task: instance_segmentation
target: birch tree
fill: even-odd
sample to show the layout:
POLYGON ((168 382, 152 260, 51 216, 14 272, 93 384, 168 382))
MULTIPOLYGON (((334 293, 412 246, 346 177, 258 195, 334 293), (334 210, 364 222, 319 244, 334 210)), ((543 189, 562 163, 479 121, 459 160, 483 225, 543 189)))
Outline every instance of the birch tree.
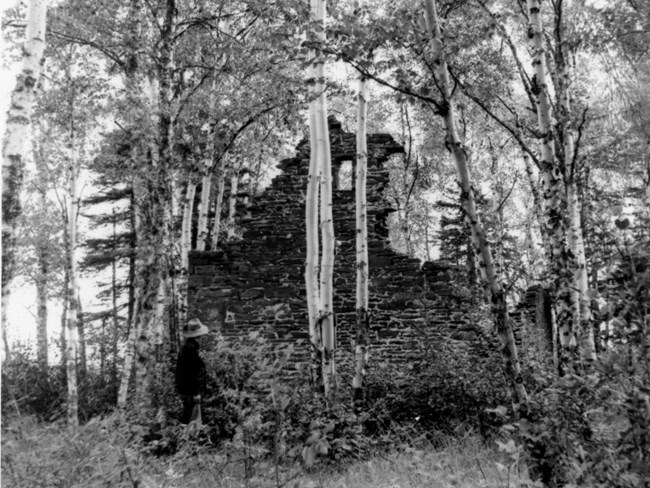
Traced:
POLYGON ((356 215, 356 264, 357 268, 356 279, 356 333, 355 356, 355 373, 353 379, 353 397, 355 404, 359 404, 363 398, 363 381, 369 354, 369 331, 370 323, 368 309, 368 277, 369 273, 368 258, 367 200, 366 196, 368 159, 367 142, 367 133, 368 91, 367 80, 360 76, 358 86, 357 145, 355 189, 356 215))
POLYGON ((197 233, 197 240, 196 249, 199 251, 204 251, 206 247, 206 243, 208 236, 208 212, 210 200, 212 177, 212 173, 215 160, 215 129, 216 123, 211 123, 211 119, 214 115, 216 104, 216 81, 213 80, 209 98, 209 117, 206 129, 206 149, 202 171, 201 200, 198 214, 197 233))
POLYGON ((68 242, 67 263, 68 289, 67 325, 66 352, 67 365, 66 369, 68 394, 67 399, 67 414, 69 426, 75 429, 79 426, 78 411, 78 391, 77 368, 79 345, 79 310, 78 279, 75 255, 77 240, 77 221, 78 207, 77 188, 78 170, 74 148, 74 129, 71 127, 71 148, 69 165, 68 208, 68 214, 67 218, 68 228, 67 244, 68 242))
MULTIPOLYGON (((310 70, 311 101, 309 107, 310 139, 310 167, 306 200, 306 232, 307 246, 306 269, 306 287, 313 363, 320 357, 320 379, 325 397, 329 402, 335 386, 335 368, 334 355, 336 341, 332 286, 334 258, 334 232, 332 210, 332 178, 330 146, 327 116, 327 102, 325 90, 324 54, 326 6, 326 0, 311 0, 310 7, 311 30, 309 34, 314 45, 309 56, 312 66, 310 70), (318 257, 318 225, 320 225, 322 250, 321 255, 320 268, 317 269, 318 257)), ((317 365, 312 364, 312 372, 317 365)))
POLYGON ((456 124, 455 104, 446 60, 443 53, 443 40, 438 18, 436 0, 425 0, 425 17, 432 57, 434 81, 439 88, 442 99, 438 109, 440 115, 443 119, 446 133, 446 144, 450 151, 455 164, 458 180, 461 187, 461 200, 471 231, 472 242, 479 259, 481 276, 489 293, 492 312, 500 342, 505 373, 510 385, 514 409, 526 415, 528 410, 528 396, 524 386, 510 317, 508 312, 505 293, 501 279, 497 272, 490 246, 477 211, 475 195, 471 179, 466 153, 457 131, 456 124))
MULTIPOLYGON (((529 34, 533 48, 533 68, 535 72, 535 83, 532 88, 537 108, 542 173, 544 194, 543 200, 545 232, 548 236, 551 249, 552 263, 556 286, 556 319, 560 332, 560 343, 562 347, 562 354, 560 358, 561 367, 570 364, 576 344, 576 328, 579 323, 579 296, 574 290, 570 261, 571 257, 566 246, 567 232, 563 209, 566 207, 561 169, 558 165, 555 142, 556 138, 552 115, 552 106, 547 76, 546 47, 539 0, 527 0, 529 20, 529 34)), ((563 65, 559 94, 564 112, 568 109, 567 89, 566 84, 568 73, 568 67, 563 65)), ((564 113, 563 133, 571 140, 566 141, 570 153, 569 158, 573 159, 573 151, 572 134, 564 113)))
POLYGON ((30 131, 30 123, 40 77, 44 51, 47 7, 47 0, 30 0, 28 4, 27 23, 23 48, 22 66, 16 80, 16 85, 12 93, 6 123, 6 130, 3 143, 2 188, 2 330, 5 353, 10 353, 6 337, 6 310, 10 293, 9 289, 13 276, 15 256, 15 229, 17 217, 20 213, 20 194, 23 182, 24 166, 29 151, 30 131))
POLYGON ((187 317, 187 286, 189 263, 189 252, 191 248, 192 217, 194 213, 194 203, 196 191, 196 184, 191 174, 187 184, 186 194, 183 204, 183 211, 181 235, 181 263, 177 286, 179 287, 179 301, 178 306, 179 324, 185 324, 187 317))
POLYGON ((217 188, 214 199, 214 218, 211 233, 211 241, 210 250, 214 251, 218 249, 219 237, 221 230, 221 221, 222 205, 225 188, 225 174, 227 166, 227 157, 225 154, 217 163, 214 177, 216 180, 216 186, 217 188))

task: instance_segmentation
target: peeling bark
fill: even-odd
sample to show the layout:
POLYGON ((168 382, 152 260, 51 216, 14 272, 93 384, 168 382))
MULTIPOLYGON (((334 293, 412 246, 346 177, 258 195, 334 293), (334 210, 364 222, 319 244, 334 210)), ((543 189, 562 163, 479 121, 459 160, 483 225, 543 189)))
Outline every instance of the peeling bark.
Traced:
POLYGON ((179 272, 177 283, 178 291, 178 299, 177 308, 179 324, 185 324, 187 319, 188 281, 188 275, 189 263, 188 256, 191 249, 191 234, 192 220, 195 196, 196 189, 196 185, 190 176, 187 186, 186 194, 183 206, 183 214, 181 236, 181 266, 179 272))
MULTIPOLYGON (((27 24, 23 49, 22 67, 17 77, 16 85, 12 93, 6 123, 6 130, 3 145, 2 182, 2 288, 3 311, 8 301, 10 284, 13 278, 15 255, 15 227, 17 219, 21 212, 20 193, 23 184, 25 159, 29 150, 30 136, 30 126, 37 87, 40 78, 45 42, 47 0, 30 0, 28 5, 27 24)), ((3 331, 6 331, 7 324, 3 321, 3 331)), ((8 346, 5 340, 5 348, 8 353, 8 346)), ((4 313, 2 319, 7 320, 4 313)))
MULTIPOLYGON (((306 260, 305 273, 306 295, 308 314, 311 360, 310 364, 311 380, 313 386, 318 389, 322 388, 321 360, 322 350, 321 335, 319 329, 319 317, 320 301, 318 277, 319 273, 318 259, 319 255, 319 205, 318 207, 320 188, 320 161, 317 149, 317 95, 315 85, 316 70, 310 62, 308 76, 310 100, 309 109, 310 153, 310 162, 306 194, 305 212, 306 232, 306 260)), ((316 52, 312 49, 309 53, 310 60, 315 60, 316 52)), ((311 5, 313 11, 313 1, 311 5)))
POLYGON ((226 228, 227 240, 231 240, 235 238, 236 232, 236 211, 239 181, 239 172, 242 163, 240 159, 238 159, 238 163, 233 165, 230 180, 230 193, 229 198, 228 213, 226 221, 226 228))
MULTIPOLYGON (((208 212, 211 189, 212 175, 211 175, 214 163, 215 151, 215 124, 209 123, 209 129, 207 133, 207 144, 203 167, 201 195, 197 228, 197 236, 196 249, 199 251, 204 251, 206 247, 206 243, 208 236, 208 212)), ((209 117, 214 116, 216 101, 216 83, 213 79, 212 87, 210 93, 210 106, 209 117)))
POLYGON ((37 362, 42 373, 48 375, 48 339, 47 330, 48 308, 49 262, 49 255, 47 247, 44 243, 40 242, 37 245, 38 272, 36 280, 37 304, 37 362))
POLYGON ((543 204, 545 221, 543 231, 550 243, 554 288, 555 316, 560 332, 561 353, 559 355, 559 366, 561 370, 570 367, 576 345, 575 332, 575 295, 572 291, 573 280, 569 263, 571 258, 566 245, 567 230, 563 212, 567 205, 564 198, 563 176, 556 157, 555 132, 552 123, 551 104, 546 73, 546 53, 541 16, 540 0, 527 0, 527 4, 530 22, 528 35, 533 46, 533 66, 535 73, 533 91, 536 101, 540 138, 541 158, 540 162, 543 180, 543 204))
POLYGON ((67 231, 67 240, 68 246, 67 253, 68 287, 67 292, 68 298, 66 351, 67 397, 67 411, 68 425, 75 430, 79 426, 78 411, 78 381, 77 374, 79 317, 78 282, 75 255, 76 241, 77 189, 77 170, 73 155, 71 157, 69 172, 67 231))
POLYGON ((441 111, 447 135, 446 142, 452 154, 462 193, 461 199, 471 231, 472 242, 479 260, 481 275, 490 296, 490 302, 501 347, 501 353, 506 377, 509 381, 514 409, 524 414, 528 411, 528 397, 523 382, 511 321, 508 313, 504 289, 492 257, 492 252, 477 211, 474 191, 471 182, 471 178, 467 160, 467 156, 457 132, 455 118, 455 111, 447 64, 442 52, 442 37, 437 16, 435 0, 425 0, 426 10, 425 18, 431 41, 431 46, 434 58, 434 75, 443 97, 443 106, 441 111))
POLYGON ((215 197, 214 210, 214 217, 213 226, 211 234, 212 236, 210 250, 218 250, 219 236, 221 229, 221 218, 223 197, 225 189, 225 174, 227 165, 226 165, 225 160, 227 156, 223 155, 220 159, 216 168, 217 190, 215 197))
POLYGON ((356 211, 356 264, 357 268, 356 281, 356 321, 355 372, 352 383, 353 391, 353 399, 356 409, 362 405, 364 394, 364 379, 369 356, 369 343, 368 284, 369 273, 368 256, 367 201, 367 164, 368 160, 367 141, 367 111, 368 93, 367 80, 360 77, 358 90, 357 145, 355 189, 356 211))

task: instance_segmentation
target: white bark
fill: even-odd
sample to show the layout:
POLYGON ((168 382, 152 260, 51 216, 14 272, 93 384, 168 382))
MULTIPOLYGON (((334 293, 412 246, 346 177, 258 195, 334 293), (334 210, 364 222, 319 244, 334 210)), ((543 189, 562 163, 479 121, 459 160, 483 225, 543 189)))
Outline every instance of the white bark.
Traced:
MULTIPOLYGON (((125 408, 127 403, 130 384, 135 365, 136 343, 139 334, 141 281, 139 264, 142 235, 143 195, 145 191, 144 178, 139 173, 142 162, 141 149, 133 137, 130 156, 132 173, 132 191, 133 231, 135 238, 134 256, 132 265, 133 273, 133 306, 123 365, 118 393, 117 404, 118 408, 125 408)), ((143 23, 138 21, 142 13, 142 6, 140 0, 129 0, 129 17, 131 24, 126 42, 128 63, 125 72, 125 82, 126 95, 132 108, 126 116, 130 131, 137 131, 137 117, 136 110, 140 103, 141 83, 142 76, 138 68, 139 59, 138 52, 142 38, 143 23)))
POLYGON ((356 279, 356 319, 355 372, 352 385, 355 402, 360 402, 363 397, 363 381, 365 376, 369 353, 368 286, 369 271, 368 260, 367 198, 367 166, 368 162, 367 141, 367 112, 368 92, 367 81, 362 76, 359 80, 358 93, 357 138, 356 174, 355 183, 356 217, 356 264, 357 268, 356 279))
MULTIPOLYGON (((320 302, 319 315, 320 331, 322 343, 322 372, 323 390, 326 398, 331 399, 336 380, 334 355, 336 343, 333 303, 334 231, 332 209, 332 176, 330 146, 327 116, 327 101, 325 91, 325 78, 323 56, 321 52, 314 67, 316 98, 314 107, 316 127, 316 148, 320 169, 320 221, 322 250, 320 272, 320 302)), ((311 17, 319 26, 315 31, 315 38, 320 44, 324 44, 325 36, 326 0, 311 0, 311 17)))
POLYGON ((212 228, 211 250, 217 250, 219 241, 219 236, 221 229, 221 217, 223 197, 225 188, 225 174, 227 166, 225 162, 227 155, 223 155, 220 160, 216 171, 217 185, 217 191, 215 196, 213 228, 212 228))
POLYGON ((239 172, 241 165, 241 160, 238 165, 233 164, 230 182, 230 190, 228 212, 226 223, 227 240, 231 240, 235 237, 236 229, 236 210, 239 180, 239 172))
POLYGON ((37 300, 37 361, 41 370, 44 374, 48 374, 48 345, 47 330, 48 308, 47 304, 48 298, 49 265, 47 245, 45 242, 37 244, 37 259, 38 271, 36 280, 37 300))
POLYGON ((447 65, 442 53, 443 43, 436 10, 436 0, 426 0, 426 22, 430 37, 434 60, 436 82, 442 93, 443 101, 442 114, 447 135, 446 142, 452 153, 458 178, 463 195, 461 199, 471 230, 472 242, 480 262, 480 270, 482 278, 490 294, 490 299, 496 327, 501 344, 501 350, 506 376, 510 383, 513 405, 516 410, 521 408, 525 413, 528 408, 528 396, 523 384, 520 365, 511 322, 507 308, 504 289, 493 260, 492 252, 477 211, 474 192, 471 183, 471 178, 466 154, 456 128, 454 104, 447 65))
POLYGON ((564 145, 564 154, 566 173, 565 181, 568 219, 568 243, 574 257, 572 264, 573 279, 572 288, 572 305, 574 317, 574 325, 577 329, 580 342, 579 348, 584 357, 591 360, 596 360, 595 340, 591 314, 591 306, 589 295, 588 273, 581 218, 581 204, 579 196, 579 186, 580 172, 576 156, 575 133, 572 122, 571 97, 572 74, 575 68, 573 60, 574 53, 570 46, 570 18, 572 7, 572 0, 566 0, 559 5, 560 9, 557 13, 559 26, 556 30, 557 58, 557 84, 558 90, 557 99, 559 125, 564 145))
POLYGON ((191 248, 191 234, 193 210, 196 189, 196 185, 190 176, 187 186, 187 190, 183 207, 183 213, 181 237, 181 266, 178 279, 178 312, 179 324, 185 324, 187 317, 187 302, 188 296, 187 292, 188 280, 188 272, 189 264, 188 255, 191 248))
MULTIPOLYGON (((67 349, 66 353, 67 363, 66 367, 67 377, 67 411, 68 423, 71 428, 75 429, 79 426, 78 413, 77 361, 78 351, 78 315, 79 305, 77 292, 78 286, 78 281, 75 256, 77 227, 76 220, 78 208, 77 191, 77 169, 74 154, 71 154, 69 173, 68 202, 68 248, 67 252, 68 264, 68 298, 69 302, 67 320, 67 336, 66 341, 67 349)), ((74 148, 73 140, 70 145, 74 148)))
POLYGON ((571 305, 575 298, 571 291, 572 279, 567 268, 568 262, 565 246, 566 230, 563 218, 563 187, 562 176, 557 164, 551 110, 551 104, 547 79, 546 54, 540 0, 527 0, 527 4, 530 22, 529 31, 533 47, 533 66, 535 74, 538 123, 540 134, 541 160, 544 194, 543 204, 545 219, 545 229, 543 229, 550 241, 552 266, 557 289, 556 308, 556 317, 560 331, 560 341, 563 351, 561 362, 570 361, 571 351, 576 345, 574 323, 574 310, 571 305))
MULTIPOLYGON (((2 191, 4 200, 8 197, 17 199, 22 181, 22 166, 27 152, 30 139, 29 126, 35 100, 35 94, 41 71, 41 67, 45 45, 45 35, 47 4, 47 0, 30 0, 28 6, 26 36, 23 48, 23 56, 21 72, 17 76, 16 86, 13 90, 9 109, 7 114, 6 131, 3 152, 3 182, 2 191), (16 172, 20 172, 21 181, 15 181, 16 172)), ((7 217, 3 208, 3 233, 5 225, 13 225, 13 222, 5 222, 7 217)))
POLYGON ((118 408, 125 409, 128 399, 128 393, 132 374, 134 369, 137 338, 139 334, 139 308, 136 304, 127 340, 126 349, 124 357, 124 361, 118 394, 117 403, 118 408))
POLYGON ((27 21, 21 71, 16 78, 16 85, 12 93, 6 120, 6 126, 3 144, 2 176, 2 331, 5 352, 9 358, 9 348, 6 335, 8 326, 5 310, 10 296, 10 284, 13 278, 15 255, 15 229, 16 221, 21 211, 20 200, 20 192, 22 187, 25 161, 30 141, 30 124, 36 92, 40 76, 45 43, 47 0, 30 0, 28 4, 27 21))
MULTIPOLYGON (((208 212, 210 197, 212 176, 211 174, 214 163, 215 133, 215 124, 209 123, 209 129, 207 132, 207 138, 206 151, 203 168, 201 196, 197 228, 197 238, 196 249, 199 251, 204 251, 206 247, 206 243, 208 235, 208 212)), ((209 119, 215 115, 216 97, 216 83, 213 78, 212 88, 210 92, 210 104, 209 119)))
MULTIPOLYGON (((321 356, 322 352, 321 337, 318 325, 318 312, 320 307, 319 284, 318 280, 319 270, 318 260, 319 252, 319 209, 318 205, 320 184, 320 169, 316 139, 316 100, 314 99, 310 102, 309 111, 310 144, 310 163, 306 195, 306 265, 305 272, 306 294, 309 324, 309 332, 311 347, 311 364, 312 384, 318 384, 321 380, 321 356)), ((313 88, 309 88, 312 99, 315 95, 313 88)), ((313 77, 313 69, 310 69, 313 77)))

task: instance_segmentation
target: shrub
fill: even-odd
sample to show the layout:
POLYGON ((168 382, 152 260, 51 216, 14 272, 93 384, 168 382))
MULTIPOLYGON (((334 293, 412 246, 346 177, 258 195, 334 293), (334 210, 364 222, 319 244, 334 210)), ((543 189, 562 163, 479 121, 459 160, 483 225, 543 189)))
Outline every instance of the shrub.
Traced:
POLYGON ((65 406, 65 387, 61 367, 50 367, 45 375, 29 350, 20 346, 14 348, 10 357, 2 363, 2 417, 16 415, 33 415, 42 420, 53 420, 61 415, 65 406))
POLYGON ((494 354, 482 359, 472 358, 466 345, 445 343, 440 344, 420 361, 407 368, 403 365, 378 364, 371 367, 367 381, 368 429, 380 431, 389 427, 403 431, 407 437, 424 433, 452 434, 459 429, 477 429, 484 436, 488 436, 499 423, 485 410, 507 402, 508 395, 499 359, 494 354))

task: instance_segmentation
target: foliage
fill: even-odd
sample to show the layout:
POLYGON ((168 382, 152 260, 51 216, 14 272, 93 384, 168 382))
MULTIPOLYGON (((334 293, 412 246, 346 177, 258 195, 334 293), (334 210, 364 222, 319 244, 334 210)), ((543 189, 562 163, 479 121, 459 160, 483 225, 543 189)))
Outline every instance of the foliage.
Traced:
MULTIPOLYGON (((580 362, 572 373, 561 378, 549 387, 538 391, 532 414, 518 423, 519 433, 538 475, 547 486, 565 486, 614 487, 644 487, 650 477, 650 364, 648 354, 648 310, 650 283, 649 257, 646 237, 627 247, 622 259, 616 266, 602 292, 605 298, 601 318, 605 318, 600 353, 594 364, 580 362)), ((629 225, 620 220, 617 226, 624 233, 629 225)))
MULTIPOLYGON (((65 415, 66 389, 65 371, 60 365, 50 366, 45 375, 37 363, 31 351, 27 348, 16 347, 12 352, 11 357, 2 363, 2 416, 11 418, 23 416, 32 416, 40 421, 50 421, 55 422, 65 415)), ((82 421, 88 421, 111 410, 115 404, 115 386, 106 378, 102 372, 91 366, 84 380, 79 386, 80 401, 79 406, 79 415, 82 421)), ((107 364, 108 369, 112 365, 107 364)))
MULTIPOLYGON (((238 488, 242 486, 259 487, 279 486, 273 482, 275 467, 270 463, 260 463, 254 476, 247 479, 241 463, 233 462, 226 451, 201 450, 195 452, 183 450, 172 456, 157 458, 149 456, 139 440, 143 430, 126 417, 111 415, 83 425, 78 432, 71 432, 58 424, 39 424, 31 417, 26 416, 4 425, 2 435, 2 480, 6 488, 103 487, 171 488, 181 486, 238 488)), ((280 473, 280 486, 337 488, 352 487, 428 486, 436 488, 459 486, 468 488, 532 486, 523 474, 513 474, 509 481, 498 465, 506 460, 493 447, 467 434, 459 439, 442 439, 437 450, 426 444, 418 448, 399 446, 391 453, 374 456, 338 469, 325 466, 304 473, 282 466, 280 473)), ((193 435, 192 430, 183 427, 187 440, 193 435)))
POLYGON ((138 447, 137 439, 140 432, 138 427, 129 423, 116 414, 104 419, 97 417, 76 432, 67 429, 57 423, 38 425, 32 417, 26 416, 14 420, 8 425, 4 425, 2 439, 2 471, 3 485, 13 488, 72 486, 98 487, 102 486, 123 487, 154 486, 147 482, 148 475, 143 471, 148 462, 138 447))
POLYGON ((63 370, 59 367, 51 367, 45 375, 30 351, 26 348, 15 347, 12 353, 11 357, 2 363, 2 415, 3 419, 8 416, 33 415, 42 420, 52 420, 57 418, 63 413, 65 398, 65 383, 63 377, 63 370))

